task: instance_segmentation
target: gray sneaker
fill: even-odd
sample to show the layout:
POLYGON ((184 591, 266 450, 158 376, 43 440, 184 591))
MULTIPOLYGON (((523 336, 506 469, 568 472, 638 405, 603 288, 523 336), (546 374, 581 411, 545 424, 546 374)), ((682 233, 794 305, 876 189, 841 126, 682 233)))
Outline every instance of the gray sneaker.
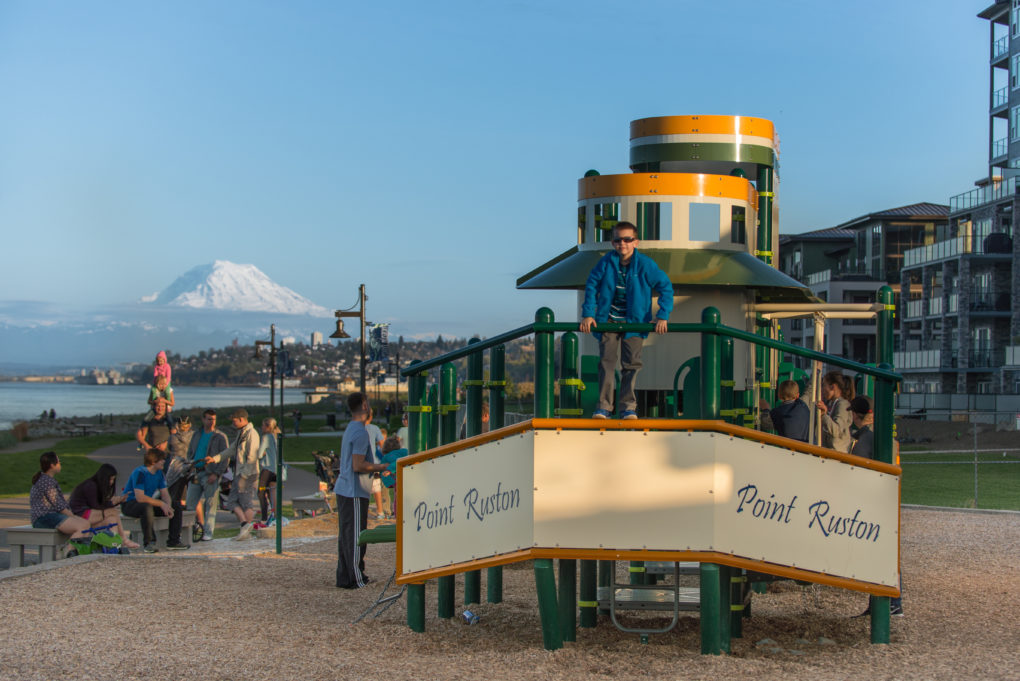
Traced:
POLYGON ((235 540, 243 540, 249 537, 254 523, 246 523, 241 526, 239 534, 235 538, 235 540))
POLYGON ((149 554, 158 552, 158 549, 155 544, 145 544, 143 548, 143 552, 149 554))

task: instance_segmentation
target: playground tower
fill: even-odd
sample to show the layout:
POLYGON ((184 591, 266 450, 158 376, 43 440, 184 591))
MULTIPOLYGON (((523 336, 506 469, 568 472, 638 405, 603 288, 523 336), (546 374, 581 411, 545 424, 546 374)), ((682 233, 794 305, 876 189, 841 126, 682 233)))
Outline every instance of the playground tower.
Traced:
MULTIPOLYGON (((593 266, 611 247, 611 228, 621 220, 637 225, 641 252, 653 259, 669 276, 674 288, 674 308, 670 322, 696 322, 707 304, 719 309, 724 324, 756 333, 758 325, 753 306, 757 303, 803 303, 812 300, 806 287, 776 269, 778 242, 779 142, 772 121, 746 116, 699 115, 654 117, 635 120, 630 123, 630 174, 603 175, 591 169, 578 182, 577 244, 517 280, 518 289, 577 289, 580 312, 586 279, 593 266)), ((700 352, 696 336, 657 337, 653 334, 646 342, 637 386, 648 406, 656 400, 646 392, 670 390, 676 368, 700 352)), ((734 351, 734 391, 750 390, 763 357, 756 359, 746 344, 734 351)), ((581 355, 598 355, 595 340, 587 334, 581 338, 581 355)))

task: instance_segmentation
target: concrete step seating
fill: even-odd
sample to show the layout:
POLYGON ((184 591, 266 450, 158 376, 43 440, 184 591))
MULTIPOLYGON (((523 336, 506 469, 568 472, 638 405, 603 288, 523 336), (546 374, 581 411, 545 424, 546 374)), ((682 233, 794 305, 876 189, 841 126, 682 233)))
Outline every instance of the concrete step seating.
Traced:
POLYGON ((37 549, 40 557, 40 563, 54 562, 68 543, 68 536, 55 529, 42 529, 34 528, 30 525, 6 528, 6 543, 11 549, 10 569, 24 566, 25 552, 25 547, 32 547, 37 549))
MULTIPOLYGON (((165 549, 169 531, 169 518, 165 516, 156 516, 154 520, 154 529, 156 536, 156 543, 158 548, 165 549)), ((132 540, 140 544, 144 544, 140 519, 122 515, 121 522, 125 530, 129 533, 132 540)), ((190 546, 192 542, 192 534, 191 529, 195 521, 195 512, 184 510, 183 515, 181 538, 181 543, 190 546)))

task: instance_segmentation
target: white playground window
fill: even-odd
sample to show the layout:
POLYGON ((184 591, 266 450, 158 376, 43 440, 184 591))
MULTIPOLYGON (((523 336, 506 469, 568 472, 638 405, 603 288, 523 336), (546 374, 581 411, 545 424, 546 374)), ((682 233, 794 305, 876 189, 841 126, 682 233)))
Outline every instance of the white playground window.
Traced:
POLYGON ((719 204, 697 203, 691 202, 689 206, 689 241, 719 242, 720 238, 720 208, 719 204))

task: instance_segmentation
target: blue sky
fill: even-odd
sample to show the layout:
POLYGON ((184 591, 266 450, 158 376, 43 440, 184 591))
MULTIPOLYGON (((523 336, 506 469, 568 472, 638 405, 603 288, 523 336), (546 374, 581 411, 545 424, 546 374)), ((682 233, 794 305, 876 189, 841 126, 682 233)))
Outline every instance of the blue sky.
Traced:
POLYGON ((781 232, 798 232, 831 226, 868 212, 921 201, 945 203, 987 172, 988 23, 975 17, 989 2, 906 0, 856 3, 630 1, 402 2, 60 2, 7 0, 0 5, 0 216, 5 254, 0 274, 0 299, 47 301, 75 307, 130 301, 165 287, 191 267, 218 259, 255 264, 274 280, 329 308, 349 307, 365 282, 373 321, 392 321, 394 334, 494 334, 529 321, 538 306, 551 303, 560 318, 573 316, 573 294, 515 291, 515 278, 571 246, 575 238, 576 180, 590 167, 605 173, 627 172, 629 121, 650 115, 739 114, 773 119, 782 140, 781 232))

